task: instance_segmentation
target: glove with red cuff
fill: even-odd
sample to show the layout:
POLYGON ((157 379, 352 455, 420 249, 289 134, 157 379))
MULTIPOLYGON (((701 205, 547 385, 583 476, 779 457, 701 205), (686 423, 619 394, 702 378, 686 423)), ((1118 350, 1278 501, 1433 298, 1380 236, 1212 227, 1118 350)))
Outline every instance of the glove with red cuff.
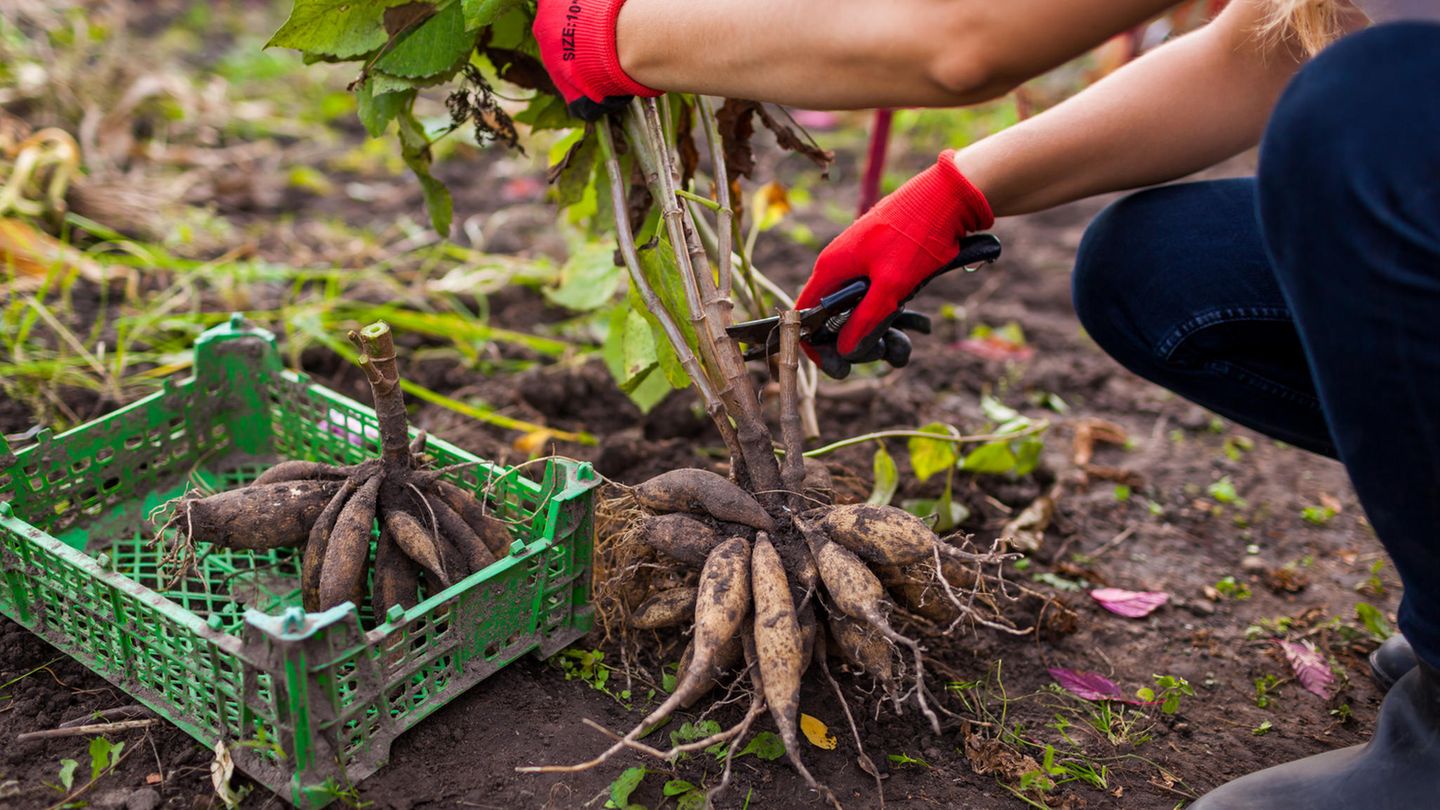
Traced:
POLYGON ((620 65, 616 42, 616 23, 624 0, 540 0, 532 29, 538 43, 543 64, 573 115, 587 121, 597 120, 605 114, 623 108, 632 96, 657 97, 661 92, 640 84, 629 77, 620 65))
MULTIPOLYGON (((857 220, 821 252, 811 276, 797 300, 797 310, 816 305, 822 297, 860 278, 869 279, 869 290, 844 325, 834 346, 804 348, 828 375, 843 378, 852 362, 892 359, 902 354, 887 343, 899 343, 905 336, 890 334, 906 303, 942 268, 954 258, 964 235, 991 227, 994 217, 986 197, 955 167, 953 150, 944 151, 935 165, 914 177, 857 220)), ((908 340, 902 352, 908 360, 908 340)))

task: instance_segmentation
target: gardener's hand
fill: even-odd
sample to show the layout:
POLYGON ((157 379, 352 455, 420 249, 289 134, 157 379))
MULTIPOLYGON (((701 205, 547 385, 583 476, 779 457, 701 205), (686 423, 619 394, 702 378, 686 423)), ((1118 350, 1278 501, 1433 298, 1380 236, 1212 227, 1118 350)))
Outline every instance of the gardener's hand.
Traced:
POLYGON ((542 61, 573 115, 588 121, 597 120, 606 113, 621 110, 632 96, 657 96, 662 93, 637 83, 625 73, 620 64, 616 44, 616 23, 624 0, 539 0, 533 31, 539 46, 542 61))
MULTIPOLYGON (((824 296, 859 278, 867 278, 871 286, 840 332, 836 345, 823 352, 807 345, 806 351, 830 376, 844 376, 851 363, 886 359, 892 354, 893 326, 904 304, 957 254, 959 240, 968 233, 988 228, 995 221, 986 197, 955 167, 952 150, 946 150, 933 167, 917 175, 862 216, 821 252, 811 277, 796 302, 797 310, 815 305, 824 296)), ((903 351, 908 359, 908 340, 903 351)))

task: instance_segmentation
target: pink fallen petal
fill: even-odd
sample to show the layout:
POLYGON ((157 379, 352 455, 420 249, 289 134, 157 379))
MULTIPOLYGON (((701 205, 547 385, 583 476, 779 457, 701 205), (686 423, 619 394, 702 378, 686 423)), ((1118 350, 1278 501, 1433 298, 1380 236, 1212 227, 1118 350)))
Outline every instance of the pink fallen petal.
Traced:
POLYGON ((1137 592, 1114 588, 1101 588, 1090 591, 1090 596, 1104 608, 1115 614, 1131 618, 1143 618, 1168 602, 1168 594, 1163 592, 1137 592))
POLYGON ((1098 701, 1102 700, 1138 704, 1136 700, 1124 694, 1118 685, 1104 676, 1096 673, 1049 667, 1048 672, 1065 691, 1087 700, 1098 701))
POLYGON ((1280 645, 1290 666, 1304 689, 1324 699, 1330 698, 1328 688, 1334 680, 1334 676, 1324 656, 1308 641, 1301 642, 1283 641, 1280 645))
POLYGON ((833 112, 812 110, 792 109, 791 115, 795 122, 807 129, 818 131, 834 129, 840 122, 839 116, 833 112))

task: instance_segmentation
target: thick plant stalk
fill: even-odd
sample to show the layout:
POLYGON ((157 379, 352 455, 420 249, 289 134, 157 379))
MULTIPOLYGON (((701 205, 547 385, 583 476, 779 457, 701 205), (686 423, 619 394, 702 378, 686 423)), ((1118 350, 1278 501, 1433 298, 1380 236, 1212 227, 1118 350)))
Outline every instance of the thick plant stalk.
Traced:
POLYGON ((596 127, 609 182, 616 223, 617 241, 631 279, 646 306, 657 320, 676 353, 679 361, 692 380, 707 412, 715 423, 732 457, 732 468, 744 458, 733 426, 726 415, 725 406, 685 339, 673 316, 665 307, 642 271, 629 221, 624 214, 626 207, 626 187, 607 122, 596 127))
POLYGON ((361 352, 358 362, 366 374, 372 389, 375 409, 379 425, 383 463, 388 470, 410 470, 413 465, 404 398, 401 388, 391 330, 386 322, 378 321, 358 331, 350 331, 349 338, 361 352))
POLYGON ((736 426, 736 431, 752 492, 779 495, 782 485, 770 435, 761 414, 757 392, 736 344, 724 331, 730 322, 731 301, 720 297, 703 250, 692 226, 687 229, 685 209, 680 208, 667 151, 659 142, 663 134, 654 99, 637 99, 625 119, 627 135, 635 142, 635 152, 662 212, 684 283, 688 305, 695 307, 692 317, 699 341, 701 357, 723 381, 719 394, 736 426), (698 270, 693 264, 692 254, 697 251, 705 265, 698 270), (655 164, 656 155, 665 162, 661 165, 655 164))
POLYGON ((803 428, 800 421, 798 375, 799 364, 800 316, 796 310, 790 309, 781 313, 779 329, 779 354, 780 424, 782 445, 785 452, 781 474, 793 510, 800 511, 803 507, 806 472, 803 458, 804 446, 803 428))

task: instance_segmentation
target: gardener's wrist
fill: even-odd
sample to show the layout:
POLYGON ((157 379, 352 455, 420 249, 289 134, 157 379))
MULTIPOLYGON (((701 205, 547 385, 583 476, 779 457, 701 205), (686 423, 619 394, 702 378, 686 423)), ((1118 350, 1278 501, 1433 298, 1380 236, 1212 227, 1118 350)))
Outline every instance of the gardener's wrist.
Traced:
POLYGON ((615 27, 615 43, 619 66, 632 81, 647 87, 658 88, 658 82, 662 81, 667 60, 671 56, 670 41, 661 27, 667 12, 673 16, 675 12, 674 6, 665 6, 666 0, 625 0, 619 11, 615 27))

